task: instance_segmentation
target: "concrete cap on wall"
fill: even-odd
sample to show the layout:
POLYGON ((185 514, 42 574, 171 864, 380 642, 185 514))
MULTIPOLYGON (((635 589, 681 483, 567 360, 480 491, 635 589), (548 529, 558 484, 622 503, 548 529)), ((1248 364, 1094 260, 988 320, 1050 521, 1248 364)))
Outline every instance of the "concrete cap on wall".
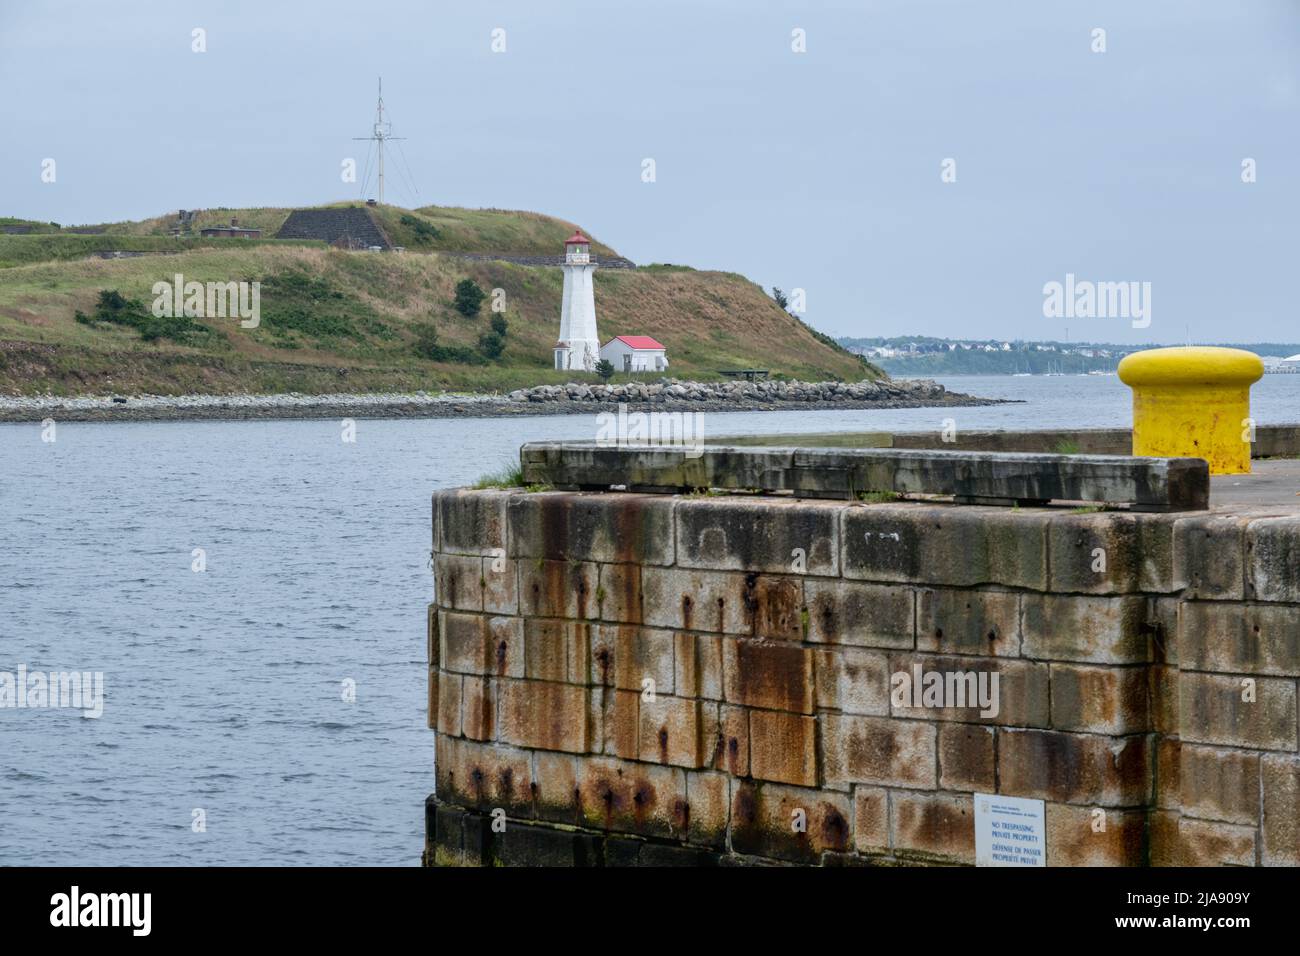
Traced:
POLYGON ((1264 373, 1263 364, 1259 356, 1249 351, 1219 347, 1190 346, 1151 349, 1131 354, 1123 359, 1118 366, 1118 377, 1128 386, 1193 385, 1248 385, 1260 379, 1264 373))

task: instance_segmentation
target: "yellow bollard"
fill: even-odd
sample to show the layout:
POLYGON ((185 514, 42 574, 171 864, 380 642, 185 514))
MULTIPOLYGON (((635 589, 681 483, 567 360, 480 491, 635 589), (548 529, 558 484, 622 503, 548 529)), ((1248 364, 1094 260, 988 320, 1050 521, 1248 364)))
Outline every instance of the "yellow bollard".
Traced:
POLYGON ((1245 474, 1251 471, 1251 441, 1254 437, 1249 408, 1249 386, 1262 377, 1264 364, 1256 354, 1243 350, 1214 347, 1172 347, 1136 352, 1124 358, 1118 366, 1118 377, 1133 389, 1133 455, 1138 456, 1167 457, 1199 457, 1208 461, 1211 474, 1245 474))

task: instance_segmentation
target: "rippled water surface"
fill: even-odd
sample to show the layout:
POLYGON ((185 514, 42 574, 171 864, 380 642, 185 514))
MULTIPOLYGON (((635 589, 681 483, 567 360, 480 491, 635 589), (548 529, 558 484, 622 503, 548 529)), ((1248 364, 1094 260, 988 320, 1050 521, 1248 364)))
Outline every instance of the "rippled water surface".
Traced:
MULTIPOLYGON (((0 671, 77 669, 106 675, 103 718, 83 720, 75 710, 0 709, 0 864, 416 864, 422 841, 422 801, 432 787, 433 738, 425 726, 424 610, 431 597, 429 495, 436 488, 466 483, 510 460, 524 440, 595 437, 594 416, 517 419, 358 421, 356 444, 343 443, 335 421, 168 423, 58 425, 56 442, 42 442, 40 425, 0 425, 0 671), (194 809, 206 811, 207 832, 191 831, 194 809), (207 571, 191 571, 195 548, 206 551, 207 571), (342 700, 345 680, 356 681, 356 703, 342 700)), ((1030 404, 982 408, 708 414, 705 434, 937 427, 944 417, 955 417, 959 428, 1104 426, 1127 424, 1129 392, 1113 377, 944 379, 949 388, 995 397, 1026 398, 1030 404)), ((1263 423, 1300 420, 1300 376, 1267 376, 1254 390, 1256 418, 1263 423)))

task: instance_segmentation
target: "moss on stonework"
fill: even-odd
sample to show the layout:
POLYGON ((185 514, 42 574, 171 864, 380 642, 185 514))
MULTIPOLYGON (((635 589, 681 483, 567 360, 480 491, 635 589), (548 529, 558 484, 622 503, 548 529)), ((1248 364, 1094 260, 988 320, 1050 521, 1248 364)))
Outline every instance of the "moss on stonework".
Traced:
POLYGON ((902 496, 898 493, 893 491, 877 490, 863 491, 858 493, 859 500, 868 503, 887 503, 901 500, 902 496))

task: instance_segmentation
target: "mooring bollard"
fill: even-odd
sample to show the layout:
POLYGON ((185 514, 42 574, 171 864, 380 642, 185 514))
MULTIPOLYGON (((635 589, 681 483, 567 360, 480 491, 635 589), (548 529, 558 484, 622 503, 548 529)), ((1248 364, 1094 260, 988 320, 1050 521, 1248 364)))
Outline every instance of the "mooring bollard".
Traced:
POLYGON ((1133 452, 1134 456, 1175 457, 1199 457, 1208 461, 1210 474, 1245 474, 1251 471, 1251 442, 1253 435, 1249 398, 1250 385, 1262 377, 1264 364, 1256 354, 1243 350, 1214 347, 1172 347, 1137 352, 1124 358, 1118 366, 1118 377, 1133 390, 1133 452))

